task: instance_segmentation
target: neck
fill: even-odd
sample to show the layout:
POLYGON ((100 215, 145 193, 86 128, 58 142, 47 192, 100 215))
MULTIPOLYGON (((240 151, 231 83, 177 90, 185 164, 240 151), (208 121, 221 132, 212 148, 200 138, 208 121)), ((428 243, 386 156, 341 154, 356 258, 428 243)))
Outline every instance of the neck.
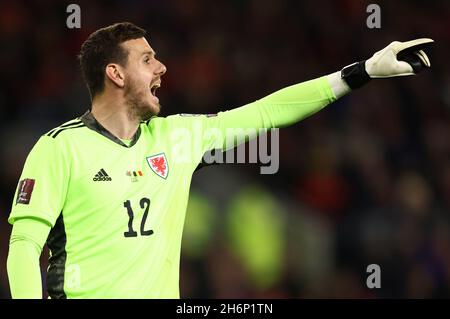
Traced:
POLYGON ((138 128, 140 123, 140 120, 136 118, 131 118, 127 108, 128 107, 125 100, 120 96, 114 96, 102 94, 94 98, 92 104, 92 114, 99 123, 110 132, 117 137, 121 139, 132 139, 138 128))

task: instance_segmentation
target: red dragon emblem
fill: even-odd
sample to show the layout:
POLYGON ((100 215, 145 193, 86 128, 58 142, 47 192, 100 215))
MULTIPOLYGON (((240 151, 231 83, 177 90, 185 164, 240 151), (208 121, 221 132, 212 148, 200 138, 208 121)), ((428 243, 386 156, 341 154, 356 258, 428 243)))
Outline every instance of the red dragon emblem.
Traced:
POLYGON ((163 178, 166 179, 168 175, 168 163, 166 157, 164 153, 163 153, 155 155, 151 156, 150 156, 146 158, 147 162, 154 173, 163 178))

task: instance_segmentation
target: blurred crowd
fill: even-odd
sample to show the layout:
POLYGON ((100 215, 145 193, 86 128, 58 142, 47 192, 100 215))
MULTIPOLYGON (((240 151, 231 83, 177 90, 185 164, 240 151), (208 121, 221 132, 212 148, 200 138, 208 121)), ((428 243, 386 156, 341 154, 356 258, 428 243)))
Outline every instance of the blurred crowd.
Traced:
MULTIPOLYGON (((0 297, 10 298, 6 269, 10 226, 7 221, 16 185, 28 152, 42 134, 64 122, 82 114, 90 105, 88 93, 82 81, 76 58, 81 44, 93 30, 120 21, 130 21, 146 29, 150 43, 168 69, 158 94, 163 106, 161 117, 176 113, 211 113, 240 106, 286 86, 337 71, 344 66, 368 57, 394 40, 404 41, 419 37, 432 37, 436 43, 430 55, 432 68, 415 77, 374 81, 298 124, 280 130, 280 170, 275 175, 260 175, 257 164, 229 164, 203 168, 194 175, 184 234, 181 264, 181 297, 237 298, 450 298, 450 65, 450 2, 444 1, 380 1, 381 29, 369 29, 366 25, 368 1, 176 0, 77 1, 81 9, 81 29, 67 29, 66 24, 68 2, 52 0, 34 1, 1 0, 0 5, 1 70, 0 85, 0 135, 4 144, 0 156, 0 297), (366 287, 367 267, 375 263, 381 268, 381 289, 370 289, 366 287)), ((42 258, 44 276, 47 253, 42 258)))

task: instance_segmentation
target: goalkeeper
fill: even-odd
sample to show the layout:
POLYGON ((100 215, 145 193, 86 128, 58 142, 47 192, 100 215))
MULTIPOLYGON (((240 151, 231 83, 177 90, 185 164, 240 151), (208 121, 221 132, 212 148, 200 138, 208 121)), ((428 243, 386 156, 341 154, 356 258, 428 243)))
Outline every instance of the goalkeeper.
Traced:
POLYGON ((91 107, 85 114, 58 127, 41 136, 27 157, 16 191, 9 219, 12 226, 7 267, 12 298, 42 298, 42 287, 39 260, 44 244, 48 245, 51 255, 47 272, 47 291, 50 298, 179 298, 179 274, 182 233, 191 177, 206 151, 216 149, 225 149, 229 128, 276 128, 293 124, 313 114, 340 97, 374 79, 413 75, 430 66, 430 62, 424 50, 433 43, 432 39, 421 39, 405 42, 394 42, 365 61, 357 62, 331 74, 285 88, 247 105, 213 115, 157 117, 161 107, 155 91, 161 86, 166 67, 155 57, 155 52, 146 39, 144 30, 130 23, 118 23, 95 31, 82 45, 80 56, 81 69, 92 99, 91 107), (209 137, 181 146, 191 155, 192 161, 179 163, 173 152, 174 141, 172 133, 177 130, 191 132, 198 131, 209 137), (204 134, 213 131, 220 134, 204 134))

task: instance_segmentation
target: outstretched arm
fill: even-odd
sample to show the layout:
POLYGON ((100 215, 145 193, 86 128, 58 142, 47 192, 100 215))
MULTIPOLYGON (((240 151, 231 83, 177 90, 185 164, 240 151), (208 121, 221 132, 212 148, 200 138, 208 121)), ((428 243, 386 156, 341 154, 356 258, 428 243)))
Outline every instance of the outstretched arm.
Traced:
POLYGON ((434 42, 430 39, 419 39, 406 42, 393 42, 383 49, 377 52, 369 59, 346 66, 340 71, 315 79, 287 87, 256 101, 235 109, 219 113, 217 117, 210 117, 203 119, 204 129, 218 130, 219 134, 210 134, 211 138, 206 140, 203 151, 214 149, 227 149, 253 137, 259 132, 252 135, 241 130, 266 128, 267 129, 287 126, 295 123, 315 113, 342 96, 375 78, 384 78, 413 75, 430 66, 429 58, 423 50, 434 42), (230 135, 237 139, 236 144, 232 145, 226 144, 230 139, 230 135))

